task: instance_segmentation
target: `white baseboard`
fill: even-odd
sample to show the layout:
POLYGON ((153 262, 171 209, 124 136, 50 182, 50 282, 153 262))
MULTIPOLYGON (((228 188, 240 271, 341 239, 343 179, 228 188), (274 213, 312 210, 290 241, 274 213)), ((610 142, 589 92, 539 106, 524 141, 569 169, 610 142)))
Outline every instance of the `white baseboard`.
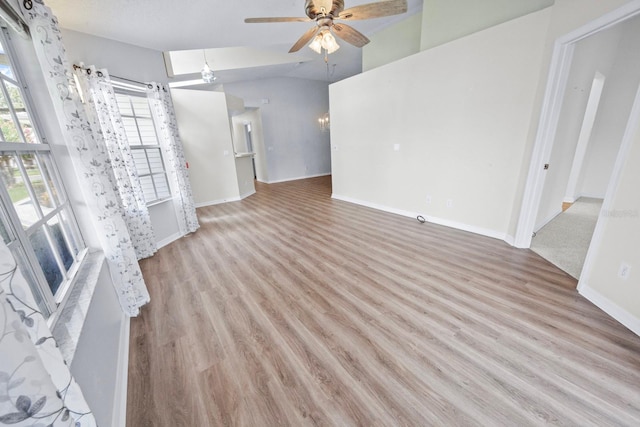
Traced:
POLYGON ((633 315, 592 288, 587 285, 583 285, 578 288, 579 293, 591 302, 640 337, 640 319, 633 315))
POLYGON ((475 226, 450 220, 432 217, 425 217, 427 221, 436 224, 446 226, 452 228, 461 230, 488 237, 500 240, 506 241, 506 234, 498 231, 475 226))
POLYGON ((502 233, 497 231, 445 219, 423 215, 419 213, 402 210, 382 205, 335 194, 331 194, 333 199, 339 200, 391 213, 415 219, 419 215, 421 215, 430 223, 436 224, 493 238, 506 241, 507 237, 506 233, 502 233))
POLYGON ((197 203, 196 202, 194 207, 199 208, 216 205, 225 203, 232 202, 240 201, 242 199, 239 197, 232 197, 234 198, 223 199, 205 202, 197 203))
POLYGON ((581 198, 585 198, 604 199, 606 195, 600 194, 596 194, 580 193, 573 198, 565 196, 563 200, 564 203, 574 203, 580 199, 581 198))
POLYGON ((179 239, 184 236, 180 233, 178 232, 158 242, 157 243, 157 249, 160 249, 179 239))
POLYGON ((590 193, 592 194, 586 193, 581 193, 577 199, 576 200, 580 199, 581 198, 587 198, 600 199, 604 199, 606 195, 602 194, 598 194, 590 193))
POLYGON ((254 194, 256 194, 256 190, 255 189, 245 194, 242 194, 240 197, 241 200, 246 198, 254 194))
POLYGON ((329 176, 331 175, 330 171, 329 173, 325 173, 312 175, 296 177, 279 180, 265 182, 268 184, 273 184, 285 182, 294 181, 312 178, 325 176, 329 176))
POLYGON ((333 199, 339 200, 363 206, 390 213, 412 218, 416 218, 420 214, 404 210, 402 210, 374 203, 360 200, 345 196, 338 195, 334 193, 332 196, 333 199))
POLYGON ((541 229, 551 221, 557 216, 562 213, 562 209, 561 207, 556 211, 555 211, 550 215, 542 221, 536 224, 533 231, 537 232, 541 229))
POLYGON ((127 398, 128 380, 129 354, 130 326, 130 318, 123 316, 120 333, 120 338, 116 377, 116 383, 114 399, 114 406, 112 420, 114 426, 126 427, 127 398))
POLYGON ((221 199, 212 201, 205 202, 195 203, 195 208, 199 208, 216 205, 225 203, 241 201, 243 199, 252 195, 256 193, 255 188, 253 191, 245 194, 238 197, 234 197, 225 199, 221 199))
POLYGON ((506 233, 504 240, 505 242, 511 246, 515 246, 515 236, 514 236, 507 234, 506 233))

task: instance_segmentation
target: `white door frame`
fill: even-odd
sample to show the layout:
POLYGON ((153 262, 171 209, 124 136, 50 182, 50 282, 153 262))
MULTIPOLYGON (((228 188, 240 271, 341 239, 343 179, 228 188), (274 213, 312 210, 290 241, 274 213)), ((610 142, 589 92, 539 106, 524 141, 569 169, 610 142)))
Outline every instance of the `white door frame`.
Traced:
MULTIPOLYGON (((597 306, 636 334, 640 336, 640 319, 607 298, 589 285, 592 273, 591 266, 599 254, 601 243, 604 237, 604 231, 608 218, 601 214, 598 219, 586 257, 583 270, 577 286, 578 292, 597 306)), ((639 85, 636 95, 618 154, 612 176, 608 185, 606 196, 604 200, 601 212, 611 212, 614 196, 619 184, 622 171, 631 149, 638 129, 640 125, 640 87, 639 85)))
POLYGON ((526 183, 514 242, 514 246, 521 248, 530 248, 536 218, 544 187, 546 175, 544 165, 549 162, 554 142, 573 56, 575 45, 578 41, 602 31, 640 14, 640 0, 633 0, 621 7, 557 39, 555 43, 549 73, 537 134, 534 144, 531 162, 526 183))
MULTIPOLYGON (((636 132, 640 124, 640 86, 639 84, 632 108, 619 151, 616 160, 615 166, 608 184, 606 195, 600 212, 609 212, 612 210, 613 196, 618 187, 622 170, 631 149, 636 132)), ((581 292, 588 286, 590 275, 590 269, 585 267, 591 264, 597 255, 597 250, 603 237, 604 221, 603 215, 600 215, 596 224, 589 249, 586 256, 583 273, 580 277, 577 289, 581 292)))
POLYGON ((578 139, 577 145, 563 201, 567 203, 574 203, 580 196, 578 185, 581 177, 585 159, 591 138, 592 131, 594 126, 606 78, 602 73, 596 71, 592 84, 578 139))

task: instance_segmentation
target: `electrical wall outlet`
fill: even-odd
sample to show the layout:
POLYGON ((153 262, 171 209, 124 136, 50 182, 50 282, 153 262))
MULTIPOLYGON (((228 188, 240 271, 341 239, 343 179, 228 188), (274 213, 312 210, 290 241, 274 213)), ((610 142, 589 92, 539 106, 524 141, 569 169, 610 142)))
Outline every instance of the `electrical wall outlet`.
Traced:
POLYGON ((427 195, 425 199, 426 203, 427 204, 431 204, 432 202, 432 197, 429 195, 427 195))
POLYGON ((451 199, 447 199, 446 202, 446 207, 448 208, 452 208, 453 206, 453 200, 451 199))
POLYGON ((393 148, 396 152, 400 151, 400 144, 394 144, 393 148))
POLYGON ((629 278, 630 272, 631 267, 627 264, 623 262, 620 265, 618 273, 618 277, 624 280, 626 280, 629 278))

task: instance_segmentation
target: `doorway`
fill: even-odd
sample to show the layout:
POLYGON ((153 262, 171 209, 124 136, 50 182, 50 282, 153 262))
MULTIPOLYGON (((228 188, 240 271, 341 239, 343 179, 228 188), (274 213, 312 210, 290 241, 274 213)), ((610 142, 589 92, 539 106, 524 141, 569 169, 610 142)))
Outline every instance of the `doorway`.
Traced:
POLYGON ((251 164, 254 180, 261 182, 268 182, 268 173, 266 161, 266 150, 264 142, 262 119, 260 109, 251 107, 246 107, 244 112, 237 114, 232 117, 232 122, 234 137, 234 148, 237 155, 251 158, 251 164))
MULTIPOLYGON (((605 67, 610 72, 609 66, 614 64, 610 53, 616 51, 612 47, 619 44, 622 34, 621 27, 597 34, 584 41, 579 42, 574 57, 559 126, 550 162, 556 169, 561 168, 560 173, 546 180, 536 222, 535 230, 530 249, 573 277, 579 279, 602 205, 604 194, 609 177, 606 173, 600 174, 600 188, 594 189, 593 183, 587 187, 586 176, 594 166, 590 164, 597 151, 597 143, 592 136, 594 129, 598 132, 606 120, 597 120, 606 78, 599 68, 605 67), (588 84, 590 68, 597 68, 589 89, 588 84), (558 187, 553 195, 546 195, 549 184, 558 187), (560 193, 564 180, 568 181, 564 193, 560 193), (561 143, 567 155, 561 156, 563 150, 557 149, 561 143), (581 110, 585 110, 582 119, 578 121, 581 110), (577 144, 570 144, 571 140, 575 140, 577 144)), ((608 169, 613 167, 614 159, 609 159, 605 168, 601 164, 596 166, 601 169, 608 169)), ((610 152, 617 152, 619 147, 611 143, 610 152)))
MULTIPOLYGON (((253 147, 251 122, 244 122, 245 139, 247 147, 247 151, 250 153, 254 153, 254 147, 253 147)), ((257 179, 255 160, 254 156, 251 157, 253 170, 254 180, 257 179)))
MULTIPOLYGON (((534 232, 562 212, 562 202, 569 198, 579 198, 580 179, 585 176, 585 168, 599 165, 597 153, 591 153, 591 165, 587 162, 590 136, 584 127, 589 125, 584 113, 581 117, 584 134, 580 133, 573 141, 574 146, 567 149, 567 142, 557 138, 565 123, 561 118, 567 94, 577 87, 571 86, 572 68, 574 57, 582 41, 629 22, 640 14, 640 2, 636 1, 605 16, 557 40, 555 46, 551 67, 550 78, 545 95, 543 110, 534 148, 531 166, 527 180, 514 246, 525 248, 531 247, 534 232), (564 168, 553 161, 555 155, 564 149, 565 163, 564 168), (556 194, 551 200, 547 198, 554 179, 554 173, 556 179, 564 174, 563 180, 555 180, 556 185, 553 190, 556 194), (576 160, 583 156, 582 162, 576 170, 573 166, 576 160), (541 167, 546 164, 550 165, 549 172, 541 167), (582 146, 578 147, 577 141, 581 141, 582 146), (552 206, 545 209, 545 204, 552 206)), ((617 148, 610 150, 612 157, 611 170, 599 172, 607 177, 599 182, 601 197, 606 198, 612 175, 616 176, 615 165, 621 164, 615 160, 619 157, 620 147, 638 83, 633 87, 627 87, 629 97, 626 114, 619 113, 618 117, 623 116, 622 121, 617 123, 617 148)), ((592 71, 592 91, 597 90, 598 76, 592 71)), ((584 266, 589 264, 588 254, 584 266)))

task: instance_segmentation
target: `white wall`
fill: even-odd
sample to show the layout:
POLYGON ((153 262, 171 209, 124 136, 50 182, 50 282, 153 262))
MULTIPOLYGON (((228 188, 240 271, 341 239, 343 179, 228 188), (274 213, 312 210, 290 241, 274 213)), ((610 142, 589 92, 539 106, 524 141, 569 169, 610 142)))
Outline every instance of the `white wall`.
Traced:
POLYGON ((333 191, 335 196, 402 211, 423 214, 430 219, 504 238, 515 198, 520 167, 519 160, 523 156, 550 12, 543 10, 434 48, 331 85, 333 191), (448 199, 453 201, 453 207, 445 207, 448 199), (394 152, 394 144, 400 144, 400 151, 394 152))
POLYGON ((255 193, 254 176, 252 161, 252 157, 243 157, 239 158, 236 158, 236 163, 237 179, 239 191, 239 197, 244 198, 249 196, 255 193))
POLYGON ((99 425, 112 426, 118 426, 122 415, 119 411, 123 411, 122 391, 120 381, 127 381, 126 377, 120 378, 123 374, 118 366, 119 360, 128 361, 128 333, 121 333, 129 321, 123 313, 113 288, 106 263, 104 263, 85 321, 74 358, 70 369, 81 388, 89 406, 94 414, 99 425))
POLYGON ((245 133, 245 123, 249 123, 252 121, 248 119, 248 113, 242 113, 231 117, 233 134, 233 138, 234 148, 236 153, 246 153, 250 151, 248 147, 248 142, 245 133))
POLYGON ((362 48, 362 70, 366 71, 411 55, 420 51, 422 20, 422 13, 417 13, 368 37, 372 41, 362 48))
POLYGON ((155 81, 164 83, 168 81, 162 52, 88 34, 62 28, 62 36, 69 60, 73 63, 78 64, 83 61, 86 66, 94 65, 98 68, 106 68, 111 74, 143 82, 155 81))
POLYGON ((204 206, 217 203, 235 200, 240 198, 233 144, 225 94, 221 92, 205 91, 185 89, 172 89, 171 92, 175 108, 179 131, 183 142, 186 159, 190 166, 189 174, 194 200, 197 206, 204 206))
MULTIPOLYGON (((576 46, 557 130, 552 154, 549 162, 550 168, 546 173, 545 184, 534 230, 538 230, 562 211, 562 207, 584 116, 589 98, 591 87, 597 71, 609 77, 614 64, 622 32, 622 28, 613 28, 578 42, 576 46)), ((588 153, 593 144, 590 144, 587 148, 588 153)), ((609 84, 605 83, 605 93, 609 84)), ((599 112, 601 115, 602 107, 599 112)))
POLYGON ((240 98, 227 94, 226 97, 227 108, 229 116, 231 117, 235 115, 243 113, 245 110, 244 101, 240 98))
POLYGON ((638 197, 638 184, 640 180, 640 127, 636 126, 635 130, 631 133, 630 143, 631 147, 623 161, 618 184, 613 190, 614 194, 605 203, 610 202, 601 215, 587 259, 593 259, 593 264, 583 274, 580 286, 580 292, 635 332, 640 336, 640 252, 637 247, 640 240, 640 197, 638 197), (623 280, 618 274, 623 263, 630 267, 628 278, 623 280))
POLYGON ((539 10, 552 5, 555 0, 485 0, 481 1, 475 0, 424 0, 422 21, 421 50, 425 50, 507 21, 539 10))
POLYGON ((261 112, 264 142, 266 149, 267 174, 270 182, 277 182, 331 173, 330 150, 330 138, 328 133, 320 132, 317 119, 329 109, 327 82, 292 78, 273 78, 225 85, 225 92, 244 99, 246 107, 259 107, 261 112), (262 100, 269 100, 265 105, 262 100))
POLYGON ((619 150, 620 144, 633 101, 636 88, 640 82, 640 18, 636 18, 631 21, 619 26, 622 35, 613 67, 609 75, 602 95, 601 104, 594 126, 588 152, 585 160, 584 171, 580 188, 580 193, 586 196, 604 198, 610 177, 619 150))
POLYGON ((158 246, 160 247, 164 246, 181 237, 177 220, 174 203, 172 200, 168 200, 149 207, 149 212, 151 221, 158 246))

